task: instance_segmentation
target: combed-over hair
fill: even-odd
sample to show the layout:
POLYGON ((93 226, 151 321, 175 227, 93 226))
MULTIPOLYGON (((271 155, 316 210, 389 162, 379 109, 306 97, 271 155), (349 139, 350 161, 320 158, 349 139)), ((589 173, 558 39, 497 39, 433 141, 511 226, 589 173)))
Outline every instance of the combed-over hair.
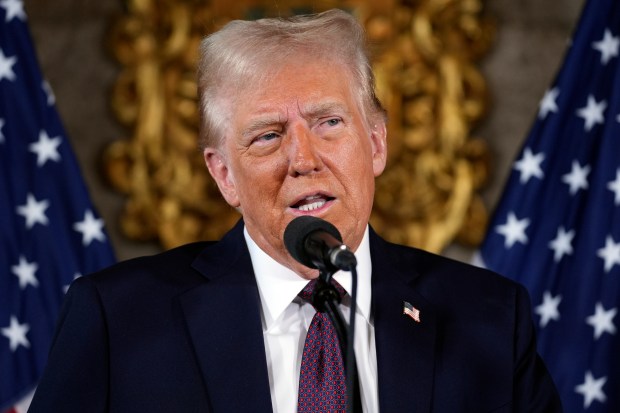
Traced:
POLYGON ((224 131, 223 123, 227 118, 222 99, 235 99, 238 91, 246 89, 284 64, 291 58, 300 55, 339 63, 349 70, 363 112, 366 116, 378 114, 385 116, 384 111, 375 93, 375 82, 367 52, 364 30, 354 17, 341 10, 335 9, 318 14, 297 16, 286 19, 273 18, 250 21, 235 20, 228 23, 220 30, 206 37, 200 45, 200 58, 198 66, 198 85, 200 112, 200 135, 201 147, 217 147, 222 143, 224 131))

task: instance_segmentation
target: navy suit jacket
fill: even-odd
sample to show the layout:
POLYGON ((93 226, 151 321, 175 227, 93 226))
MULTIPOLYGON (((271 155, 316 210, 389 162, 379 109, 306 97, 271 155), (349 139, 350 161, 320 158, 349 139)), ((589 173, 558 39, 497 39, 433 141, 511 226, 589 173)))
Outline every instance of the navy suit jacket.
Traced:
MULTIPOLYGON (((272 411, 258 289, 240 223, 219 242, 190 244, 155 256, 126 261, 95 274, 75 280, 66 297, 47 366, 29 412, 192 412, 259 413, 272 411)), ((384 413, 413 412, 561 412, 559 399, 551 379, 537 354, 528 296, 523 287, 497 274, 412 248, 387 243, 370 230, 370 244, 372 263, 372 312, 374 316, 380 409, 384 413), (405 300, 420 310, 420 323, 402 314, 405 300)))

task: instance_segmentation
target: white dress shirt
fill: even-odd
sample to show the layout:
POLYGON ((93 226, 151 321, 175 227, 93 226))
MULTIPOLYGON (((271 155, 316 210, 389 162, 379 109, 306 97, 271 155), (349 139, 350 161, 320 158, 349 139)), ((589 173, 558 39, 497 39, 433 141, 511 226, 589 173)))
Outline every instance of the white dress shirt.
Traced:
MULTIPOLYGON (((258 247, 244 229, 245 240, 248 246, 261 300, 263 334, 267 360, 272 404, 274 413, 295 413, 297 409, 297 402, 300 368, 306 334, 315 312, 314 307, 297 296, 309 281, 300 277, 291 270, 278 263, 258 247)), ((354 346, 356 355, 363 411, 367 413, 378 413, 377 369, 373 320, 370 313, 371 299, 371 262, 367 228, 362 241, 356 253, 358 281, 354 346)), ((350 312, 351 273, 339 271, 333 276, 349 294, 345 296, 340 306, 347 325, 350 312)))

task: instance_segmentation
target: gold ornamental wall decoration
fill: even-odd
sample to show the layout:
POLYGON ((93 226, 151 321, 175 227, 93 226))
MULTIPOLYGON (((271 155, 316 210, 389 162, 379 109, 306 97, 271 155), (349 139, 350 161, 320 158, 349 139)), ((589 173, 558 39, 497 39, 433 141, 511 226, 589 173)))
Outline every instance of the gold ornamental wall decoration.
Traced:
POLYGON ((374 211, 371 221, 376 230, 390 240, 439 252, 455 239, 467 245, 477 245, 482 239, 488 215, 478 194, 488 177, 488 150, 484 141, 472 137, 472 130, 483 117, 487 106, 485 81, 476 65, 490 47, 494 33, 492 24, 484 12, 482 0, 305 1, 141 0, 125 0, 125 12, 115 18, 106 40, 121 68, 111 96, 111 105, 119 122, 126 126, 130 136, 113 142, 104 153, 105 174, 114 188, 127 196, 120 222, 123 233, 134 240, 158 240, 164 249, 197 240, 219 238, 240 216, 223 201, 208 173, 198 146, 198 120, 195 72, 198 45, 202 37, 233 19, 251 19, 318 12, 337 7, 349 11, 366 27, 371 43, 379 96, 388 111, 388 168, 378 180, 374 211))

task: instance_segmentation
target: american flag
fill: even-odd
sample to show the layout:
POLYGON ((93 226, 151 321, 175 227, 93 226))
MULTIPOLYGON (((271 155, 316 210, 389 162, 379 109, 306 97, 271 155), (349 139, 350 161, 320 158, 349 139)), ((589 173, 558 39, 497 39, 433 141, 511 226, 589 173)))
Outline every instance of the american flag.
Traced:
POLYGON ((414 320, 415 321, 419 323, 421 322, 420 315, 420 311, 407 301, 403 301, 403 314, 408 316, 414 320))
POLYGON ((103 222, 97 215, 89 198, 76 161, 54 106, 54 97, 48 84, 44 82, 36 59, 21 0, 0 0, 0 170, 0 306, 0 412, 9 409, 22 410, 28 402, 19 404, 34 388, 45 364, 61 302, 66 288, 74 278, 110 264, 115 260, 103 227, 103 222))
POLYGON ((620 297, 620 3, 616 0, 590 0, 586 3, 558 76, 540 102, 536 120, 515 162, 504 192, 493 217, 479 256, 483 265, 522 283, 529 289, 536 324, 539 350, 554 378, 567 413, 620 412, 620 338, 618 332, 620 297))

